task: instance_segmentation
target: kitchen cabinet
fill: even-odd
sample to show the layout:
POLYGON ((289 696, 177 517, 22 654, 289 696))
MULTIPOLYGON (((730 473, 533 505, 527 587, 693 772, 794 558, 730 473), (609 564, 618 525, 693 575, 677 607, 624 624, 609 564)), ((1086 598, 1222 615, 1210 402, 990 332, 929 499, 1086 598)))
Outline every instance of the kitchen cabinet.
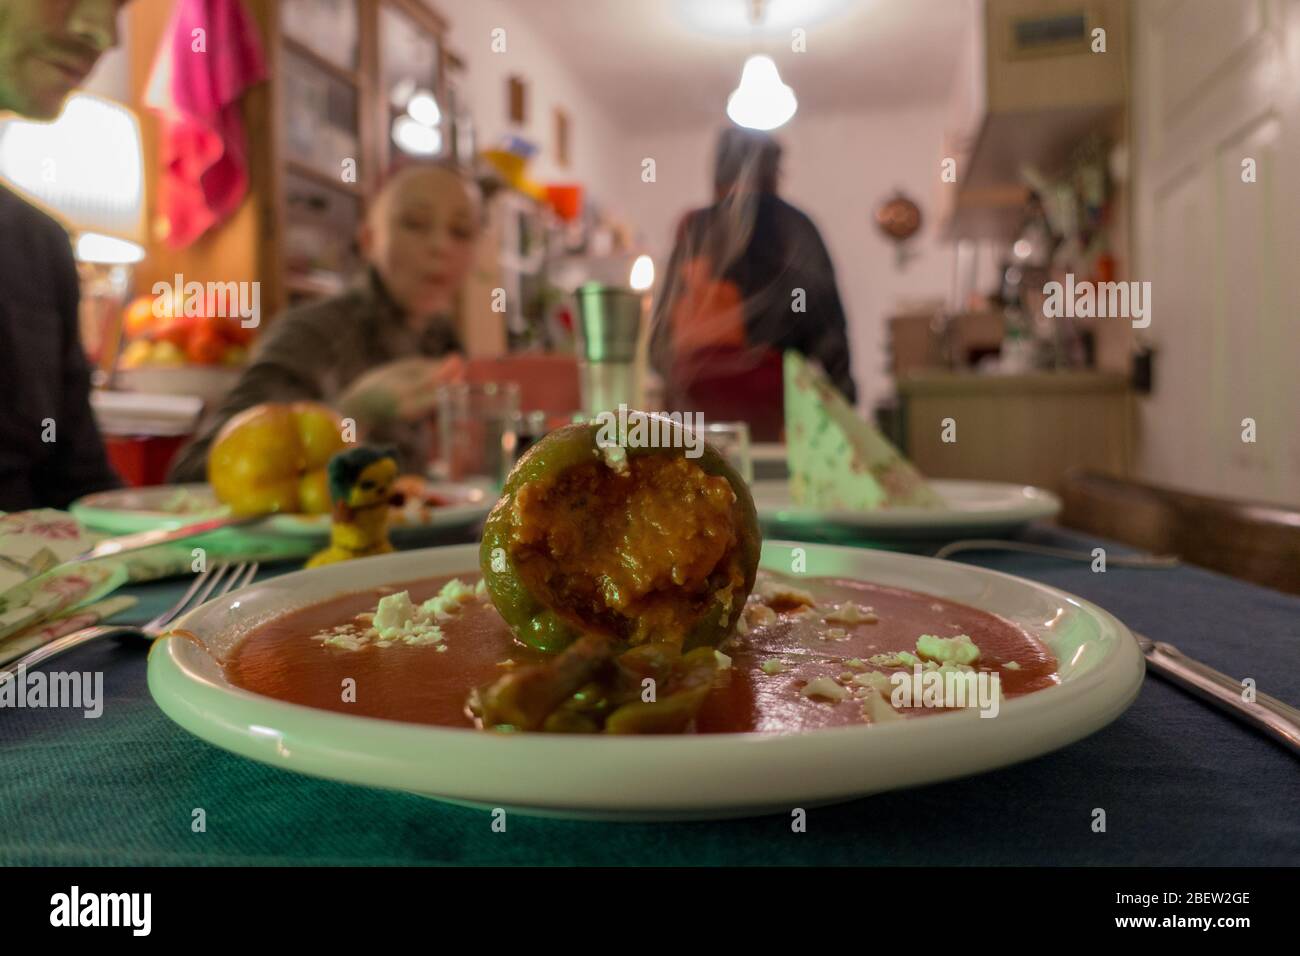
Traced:
POLYGON ((938 218, 948 238, 1011 239, 1020 225, 1028 193, 1020 172, 1027 165, 1049 172, 1062 166, 1076 145, 1093 131, 1122 132, 1128 96, 1128 0, 983 0, 972 41, 960 53, 945 120, 944 156, 956 160, 956 183, 946 183, 939 193, 938 218), (1105 52, 1093 52, 1093 32, 1105 30, 1105 52))

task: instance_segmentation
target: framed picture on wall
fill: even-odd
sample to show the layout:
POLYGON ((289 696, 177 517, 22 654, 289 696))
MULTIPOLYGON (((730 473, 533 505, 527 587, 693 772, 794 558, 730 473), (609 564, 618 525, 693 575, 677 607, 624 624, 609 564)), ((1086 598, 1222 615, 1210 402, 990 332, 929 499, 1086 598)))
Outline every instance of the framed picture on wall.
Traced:
POLYGON ((527 124, 527 82, 520 76, 509 76, 508 81, 508 116, 511 122, 521 125, 527 124))
POLYGON ((568 168, 570 164, 570 148, 571 126, 569 117, 566 111, 561 108, 556 108, 554 112, 556 162, 562 168, 568 168))

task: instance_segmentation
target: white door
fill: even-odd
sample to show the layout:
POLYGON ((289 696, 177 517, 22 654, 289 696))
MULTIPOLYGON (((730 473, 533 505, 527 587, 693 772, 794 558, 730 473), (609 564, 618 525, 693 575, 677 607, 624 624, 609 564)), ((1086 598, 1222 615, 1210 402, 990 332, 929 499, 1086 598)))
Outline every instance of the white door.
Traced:
POLYGON ((1142 402, 1138 471, 1144 479, 1204 493, 1300 505, 1300 0, 1135 0, 1134 7, 1136 278, 1152 281, 1152 323, 1147 333, 1157 350, 1154 393, 1142 402), (1244 419, 1254 423, 1254 443, 1243 441, 1244 419))

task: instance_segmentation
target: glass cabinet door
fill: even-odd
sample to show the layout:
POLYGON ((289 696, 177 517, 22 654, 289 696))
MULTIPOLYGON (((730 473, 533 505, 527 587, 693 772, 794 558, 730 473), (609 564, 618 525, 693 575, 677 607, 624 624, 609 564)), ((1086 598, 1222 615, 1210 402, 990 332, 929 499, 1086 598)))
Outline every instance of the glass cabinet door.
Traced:
POLYGON ((284 99, 284 145, 287 158, 309 167, 322 175, 340 178, 343 160, 359 158, 358 96, 356 88, 303 56, 286 49, 282 59, 284 99))
POLYGON ((380 90, 384 108, 385 139, 388 153, 394 163, 403 157, 422 158, 444 156, 447 150, 448 105, 442 101, 438 37, 396 6, 385 3, 379 8, 379 68, 380 90))
POLYGON ((359 64, 359 33, 358 0, 280 0, 281 26, 286 37, 308 48, 326 61, 348 72, 356 72, 359 64))

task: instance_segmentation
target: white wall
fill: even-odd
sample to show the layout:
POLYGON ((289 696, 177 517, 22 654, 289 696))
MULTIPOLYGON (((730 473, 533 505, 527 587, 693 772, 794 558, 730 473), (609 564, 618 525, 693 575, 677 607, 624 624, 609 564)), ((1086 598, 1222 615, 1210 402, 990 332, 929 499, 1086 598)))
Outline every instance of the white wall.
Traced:
POLYGON ((541 150, 528 169, 531 177, 539 181, 574 181, 583 183, 594 198, 608 196, 617 131, 601 106, 585 92, 581 82, 566 66, 566 58, 526 25, 525 19, 504 0, 438 0, 437 8, 450 22, 449 45, 466 63, 466 78, 462 88, 476 124, 479 149, 492 146, 506 133, 514 133, 535 142, 541 150), (520 75, 528 84, 527 122, 522 128, 509 122, 507 84, 510 75, 520 75), (570 120, 570 166, 564 170, 556 164, 554 109, 564 108, 570 120), (492 31, 499 27, 505 30, 506 52, 492 52, 492 31))
MULTIPOLYGON (((901 301, 947 296, 952 282, 953 246, 937 239, 933 214, 946 106, 931 107, 849 113, 799 114, 776 134, 784 147, 780 195, 807 213, 819 228, 833 260, 848 320, 854 372, 864 410, 893 391, 886 370, 886 319, 901 301), (918 202, 925 217, 921 233, 910 243, 917 254, 901 269, 896 265, 894 245, 877 231, 872 218, 875 206, 899 188, 918 202)), ((628 136, 614 177, 615 197, 660 267, 667 261, 676 225, 684 211, 710 202, 714 141, 725 120, 720 109, 717 126, 628 136), (647 157, 656 159, 656 183, 641 183, 641 161, 647 157)), ((987 277, 990 258, 983 248, 985 269, 980 274, 987 277)))

